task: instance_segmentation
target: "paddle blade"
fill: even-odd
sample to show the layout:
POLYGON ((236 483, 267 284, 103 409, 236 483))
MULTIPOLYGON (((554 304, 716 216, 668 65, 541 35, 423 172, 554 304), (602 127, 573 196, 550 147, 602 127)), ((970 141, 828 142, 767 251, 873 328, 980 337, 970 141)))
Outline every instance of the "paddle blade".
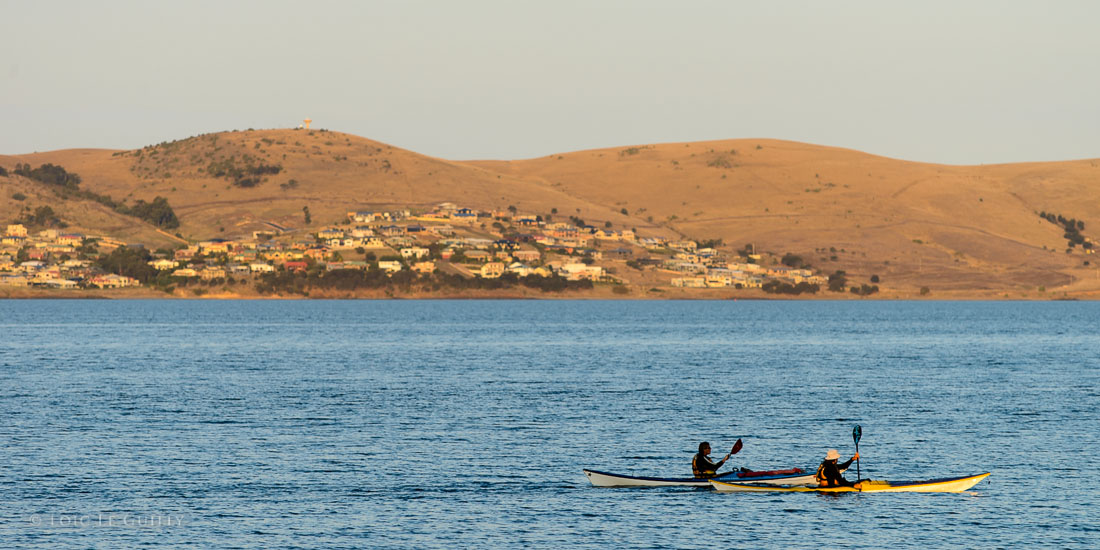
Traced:
POLYGON ((739 438, 733 446, 730 454, 736 454, 742 449, 743 445, 742 440, 739 438))
POLYGON ((861 438, 862 432, 860 425, 856 425, 853 430, 852 435, 854 443, 858 444, 861 438))

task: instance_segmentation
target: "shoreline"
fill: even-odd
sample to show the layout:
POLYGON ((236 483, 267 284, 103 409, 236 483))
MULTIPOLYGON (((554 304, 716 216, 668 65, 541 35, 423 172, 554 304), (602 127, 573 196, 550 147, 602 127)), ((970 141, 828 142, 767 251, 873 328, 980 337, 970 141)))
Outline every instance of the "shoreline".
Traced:
POLYGON ((378 290, 353 292, 319 291, 307 295, 293 294, 263 294, 231 291, 209 292, 198 295, 185 291, 166 293, 146 288, 71 290, 35 288, 14 288, 0 289, 0 300, 315 300, 569 300, 648 301, 675 300, 696 301, 960 301, 1100 301, 1100 291, 1080 291, 1072 293, 1067 291, 978 291, 960 290, 932 292, 923 296, 917 291, 886 291, 867 296, 854 295, 848 292, 820 292, 814 295, 789 295, 769 294, 758 290, 690 289, 673 288, 669 289, 632 291, 626 294, 617 294, 607 287, 588 290, 553 292, 534 291, 529 289, 487 290, 474 290, 455 292, 409 292, 378 290))

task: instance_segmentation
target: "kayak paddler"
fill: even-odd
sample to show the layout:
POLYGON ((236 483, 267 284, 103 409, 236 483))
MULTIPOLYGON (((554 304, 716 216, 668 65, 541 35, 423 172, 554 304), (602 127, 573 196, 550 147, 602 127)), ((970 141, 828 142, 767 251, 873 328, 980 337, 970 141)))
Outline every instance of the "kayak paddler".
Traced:
POLYGON ((841 464, 837 464, 840 456, 836 449, 829 449, 824 460, 817 470, 815 477, 821 487, 853 487, 855 484, 846 480, 840 472, 847 469, 853 461, 858 459, 860 455, 857 451, 852 458, 841 464))
POLYGON ((698 453, 693 457, 692 464, 692 470, 695 478, 712 478, 718 476, 717 471, 736 451, 732 450, 722 459, 716 463, 712 462, 709 458, 711 447, 709 443, 705 441, 698 444, 698 453))

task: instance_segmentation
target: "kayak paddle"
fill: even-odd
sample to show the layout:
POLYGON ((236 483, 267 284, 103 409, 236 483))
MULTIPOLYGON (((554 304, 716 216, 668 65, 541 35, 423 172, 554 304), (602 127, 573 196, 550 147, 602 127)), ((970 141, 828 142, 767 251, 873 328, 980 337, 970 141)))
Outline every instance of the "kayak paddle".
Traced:
MULTIPOLYGON (((855 445, 856 450, 856 454, 858 454, 858 443, 861 438, 862 432, 860 425, 856 425, 853 430, 852 434, 855 445)), ((857 480, 861 480, 860 467, 860 462, 857 457, 857 480)))
POLYGON ((730 455, 736 454, 742 449, 743 445, 742 440, 739 438, 735 443, 732 448, 730 455))

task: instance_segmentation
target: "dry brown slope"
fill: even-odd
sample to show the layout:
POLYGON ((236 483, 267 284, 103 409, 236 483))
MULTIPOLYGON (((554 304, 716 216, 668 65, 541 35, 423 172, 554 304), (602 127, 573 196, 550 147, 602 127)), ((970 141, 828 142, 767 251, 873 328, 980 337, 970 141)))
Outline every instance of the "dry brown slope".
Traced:
POLYGON ((822 269, 844 269, 862 275, 881 274, 895 284, 941 288, 998 288, 1058 286, 1088 275, 1081 256, 1066 256, 1062 230, 1035 215, 1042 210, 1100 223, 1100 169, 1095 161, 1085 161, 984 166, 950 166, 901 161, 848 150, 785 141, 752 139, 663 144, 576 152, 520 161, 478 161, 469 164, 518 176, 531 177, 583 199, 626 209, 634 216, 655 221, 695 238, 722 238, 728 243, 753 243, 762 249, 800 253, 822 269))
MULTIPOLYGON (((591 222, 677 232, 693 238, 721 237, 728 243, 753 243, 765 250, 800 253, 822 270, 845 269, 861 277, 880 273, 891 286, 984 289, 1063 285, 1077 279, 1075 288, 1087 290, 1095 270, 1083 268, 1081 255, 1067 256, 1061 230, 1035 216, 1040 209, 1100 224, 1100 169, 1097 161, 958 167, 900 161, 848 150, 775 140, 736 140, 652 145, 576 152, 520 161, 455 162, 425 156, 360 137, 330 131, 252 130, 204 135, 133 151, 73 150, 0 158, 0 164, 53 162, 81 175, 88 189, 132 200, 166 196, 181 218, 183 234, 195 238, 230 236, 263 227, 262 220, 301 228, 303 205, 311 209, 315 226, 341 219, 347 210, 429 205, 446 200, 485 209, 515 205, 522 211, 580 216, 591 222), (208 173, 209 164, 226 161, 281 165, 283 171, 253 188, 240 188, 208 173)), ((1091 224, 1084 233, 1095 237, 1091 224)))
POLYGON ((71 150, 12 157, 16 161, 38 164, 51 161, 81 175, 87 188, 118 198, 151 200, 156 196, 166 197, 182 221, 181 233, 194 238, 230 236, 265 227, 259 222, 272 222, 291 228, 304 227, 303 207, 309 207, 314 227, 343 219, 347 211, 381 209, 402 206, 429 206, 445 201, 486 209, 513 205, 522 211, 542 213, 554 208, 585 213, 601 207, 575 198, 559 190, 520 178, 427 156, 349 134, 320 130, 252 130, 209 134, 131 151, 71 150), (283 170, 250 189, 236 186, 227 178, 210 176, 210 163, 221 163, 229 159, 236 165, 279 165, 283 170))
MULTIPOLYGON (((91 236, 106 236, 121 239, 127 242, 140 242, 155 248, 173 243, 172 238, 161 233, 153 226, 133 217, 121 214, 97 202, 83 199, 65 198, 48 185, 9 173, 8 178, 0 177, 0 223, 5 225, 16 221, 40 207, 47 206, 53 210, 56 216, 68 225, 61 231, 87 234, 91 236)), ((14 157, 0 156, 0 166, 13 167, 17 162, 14 157)))

